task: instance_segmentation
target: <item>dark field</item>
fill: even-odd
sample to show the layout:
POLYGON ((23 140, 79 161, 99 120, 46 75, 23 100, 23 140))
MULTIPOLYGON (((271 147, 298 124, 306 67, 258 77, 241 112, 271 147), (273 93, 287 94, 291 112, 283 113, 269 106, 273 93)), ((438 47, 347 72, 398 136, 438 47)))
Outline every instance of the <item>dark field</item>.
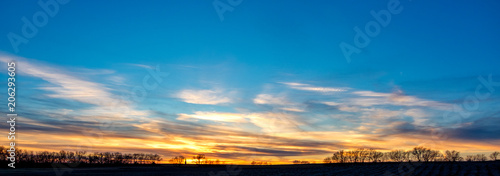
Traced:
POLYGON ((500 176, 500 161, 490 162, 465 162, 451 163, 447 162, 423 163, 381 163, 335 164, 327 165, 319 164, 297 165, 280 165, 262 166, 240 165, 224 166, 226 165, 210 166, 203 166, 189 165, 185 166, 165 165, 141 166, 124 166, 102 167, 72 168, 58 168, 57 171, 53 168, 28 168, 6 169, 0 169, 0 175, 27 175, 31 176, 44 175, 87 175, 138 176, 154 176, 158 175, 165 176, 184 176, 225 176, 238 175, 261 176, 273 176, 304 175, 308 176, 339 175, 451 175, 500 176))

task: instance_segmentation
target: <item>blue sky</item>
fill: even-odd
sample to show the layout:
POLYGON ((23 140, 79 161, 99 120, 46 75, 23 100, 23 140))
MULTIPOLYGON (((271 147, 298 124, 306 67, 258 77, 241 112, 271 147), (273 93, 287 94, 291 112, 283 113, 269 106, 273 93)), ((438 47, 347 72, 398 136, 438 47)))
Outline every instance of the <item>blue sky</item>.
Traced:
MULTIPOLYGON (((498 149, 498 122, 499 88, 488 89, 483 86, 479 93, 490 93, 486 98, 480 99, 467 118, 443 118, 443 114, 454 111, 453 104, 466 108, 462 104, 470 96, 474 97, 477 87, 483 83, 477 78, 500 80, 499 8, 500 2, 491 0, 472 3, 467 1, 378 1, 368 2, 353 0, 340 2, 326 1, 243 1, 223 14, 224 20, 220 19, 212 1, 177 0, 173 1, 115 1, 99 2, 71 1, 66 4, 58 4, 59 9, 26 43, 17 45, 17 52, 8 37, 10 32, 22 36, 23 16, 32 22, 34 14, 44 10, 35 2, 2 2, 0 34, 5 35, 0 42, 3 63, 13 59, 18 62, 19 114, 30 121, 26 125, 25 147, 49 149, 53 146, 72 146, 74 141, 59 140, 57 136, 72 135, 74 140, 83 139, 82 131, 94 129, 103 121, 114 121, 115 128, 99 128, 105 142, 93 144, 95 150, 103 150, 127 140, 153 144, 142 149, 160 151, 166 156, 172 153, 191 154, 190 146, 198 146, 197 151, 236 161, 249 159, 235 157, 235 153, 246 153, 245 157, 255 157, 278 162, 293 158, 322 159, 322 153, 344 148, 360 147, 373 145, 382 149, 389 149, 396 144, 400 146, 431 145, 444 141, 453 144, 473 141, 478 144, 456 149, 472 152, 485 152, 498 149), (369 13, 388 9, 388 3, 400 2, 401 13, 391 15, 391 19, 359 54, 353 54, 348 63, 339 45, 342 41, 354 46, 355 26, 365 30, 365 25, 376 19, 369 13), (143 86, 143 81, 155 67, 168 74, 159 82, 149 78, 150 84, 159 83, 158 87, 147 91, 143 101, 133 100, 134 88, 143 86), (436 140, 428 139, 433 130, 444 131, 447 137, 436 140), (58 134, 45 141, 33 138, 34 133, 58 134), (288 145, 298 150, 280 148, 280 143, 288 145), (213 128, 217 131, 197 131, 201 128, 213 128), (317 147, 307 146, 304 142, 313 142, 317 147), (199 141, 205 141, 207 146, 199 147, 199 141), (339 139, 332 139, 327 136, 339 135, 339 139), (368 141, 385 141, 372 145, 368 141), (224 139, 229 134, 235 138, 224 139), (411 137, 409 142, 400 141, 411 137), (305 147, 311 150, 303 153, 305 147)), ((131 150, 139 145, 122 150, 131 150)))

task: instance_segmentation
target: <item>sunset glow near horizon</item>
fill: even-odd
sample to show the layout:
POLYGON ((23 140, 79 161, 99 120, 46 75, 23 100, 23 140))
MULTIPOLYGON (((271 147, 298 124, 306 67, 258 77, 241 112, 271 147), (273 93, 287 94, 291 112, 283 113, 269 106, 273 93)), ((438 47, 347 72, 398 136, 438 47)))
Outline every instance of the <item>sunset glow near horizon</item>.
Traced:
MULTIPOLYGON (((16 143, 19 148, 38 151, 83 150, 90 152, 159 153, 165 161, 180 154, 189 159, 195 154, 205 154, 207 158, 238 164, 249 164, 253 161, 265 161, 274 164, 290 164, 294 159, 319 163, 335 151, 369 148, 385 151, 423 146, 438 150, 459 150, 462 154, 500 151, 500 32, 500 2, 492 1, 469 3, 464 1, 450 2, 399 1, 398 11, 390 10, 395 0, 371 2, 359 1, 333 2, 243 1, 224 13, 222 19, 211 1, 176 0, 143 2, 123 1, 98 2, 72 1, 58 6, 58 10, 27 42, 14 46, 7 36, 0 41, 0 63, 4 64, 2 83, 7 84, 7 62, 16 61, 17 130, 16 143), (365 25, 377 23, 380 31, 367 37, 371 41, 363 47, 356 46, 357 27, 366 33, 365 25), (378 22, 371 11, 380 14, 384 10, 393 14, 385 25, 378 22), (341 42, 360 49, 346 58, 341 42)), ((6 36, 11 32, 23 37, 23 17, 33 21, 32 15, 44 9, 35 2, 2 2, 0 13, 4 16, 0 33, 6 36)), ((1 137, 0 146, 8 146, 8 138, 1 137)), ((7 132, 8 123, 0 123, 0 128, 7 132)), ((2 107, 7 107, 7 101, 1 101, 2 107)))

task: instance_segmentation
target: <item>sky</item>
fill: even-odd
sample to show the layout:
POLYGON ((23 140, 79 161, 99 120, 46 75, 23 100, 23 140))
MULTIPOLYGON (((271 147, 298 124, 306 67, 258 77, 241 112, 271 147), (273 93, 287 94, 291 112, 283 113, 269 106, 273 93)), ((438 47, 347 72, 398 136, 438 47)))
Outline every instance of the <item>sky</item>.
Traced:
MULTIPOLYGON (((459 150, 463 153, 487 153, 500 150, 500 68, 500 19, 500 2, 492 0, 473 2, 461 0, 430 1, 410 0, 364 1, 358 0, 336 1, 233 0, 109 1, 86 1, 42 0, 38 1, 5 1, 0 3, 0 36, 0 59, 1 63, 16 62, 16 98, 18 118, 16 142, 20 148, 32 150, 69 150, 143 152, 159 153, 166 159, 179 155, 189 156, 200 154, 234 163, 249 163, 253 161, 268 161, 274 163, 289 163, 296 159, 319 162, 334 151, 361 148, 373 148, 383 151, 424 146, 440 150, 459 150)), ((0 70, 3 76, 2 84, 7 85, 7 66, 0 70)), ((7 107, 7 95, 2 94, 1 106, 7 107)), ((8 138, 0 138, 0 145, 8 145, 8 138)), ((7 133, 8 123, 1 123, 0 127, 7 133)), ((8 113, 4 107, 0 112, 8 113)))

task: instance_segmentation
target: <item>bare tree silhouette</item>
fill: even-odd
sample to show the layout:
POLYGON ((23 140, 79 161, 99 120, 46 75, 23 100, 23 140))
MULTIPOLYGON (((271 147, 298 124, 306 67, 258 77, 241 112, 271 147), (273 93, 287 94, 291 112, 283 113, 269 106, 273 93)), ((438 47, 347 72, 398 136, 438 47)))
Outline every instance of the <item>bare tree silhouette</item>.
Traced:
POLYGON ((500 152, 496 151, 490 154, 490 158, 493 160, 497 160, 498 155, 500 155, 500 152))
POLYGON ((251 165, 272 165, 271 162, 263 161, 253 161, 252 160, 251 165))
POLYGON ((347 161, 347 157, 345 152, 343 151, 345 150, 342 150, 335 152, 332 157, 332 161, 334 161, 338 163, 345 163, 347 161))
POLYGON ((368 157, 368 161, 372 162, 376 162, 380 160, 384 155, 382 152, 379 152, 373 149, 369 149, 368 157))
POLYGON ((475 157, 475 161, 486 161, 487 159, 486 155, 484 154, 477 154, 475 157))
POLYGON ((412 151, 413 157, 414 155, 419 162, 422 161, 424 153, 426 153, 426 152, 431 149, 427 149, 427 148, 421 146, 415 147, 414 147, 412 151))
POLYGON ((332 163, 332 158, 330 157, 326 157, 323 161, 323 163, 328 164, 332 163))
POLYGON ((436 157, 437 158, 440 154, 440 152, 436 150, 427 149, 423 151, 422 156, 423 161, 427 162, 432 161, 434 161, 436 157))
POLYGON ((7 152, 5 147, 1 146, 0 147, 0 161, 5 161, 7 156, 7 152))
POLYGON ((409 158, 407 157, 409 153, 410 152, 407 152, 403 150, 393 150, 388 153, 389 159, 390 159, 397 162, 403 162, 409 158))
POLYGON ((460 152, 453 150, 452 151, 446 150, 444 156, 446 161, 448 161, 453 162, 460 161, 464 158, 460 157, 460 152))
POLYGON ((291 162, 294 164, 310 164, 310 162, 309 161, 305 161, 295 160, 291 162))
POLYGON ((467 155, 466 157, 466 161, 486 161, 487 159, 486 155, 484 154, 479 154, 475 155, 467 155))
POLYGON ((180 164, 178 165, 185 163, 186 159, 184 156, 176 156, 168 161, 171 163, 178 164, 180 164))
POLYGON ((364 163, 365 160, 368 159, 369 154, 369 150, 367 150, 363 148, 360 148, 355 151, 355 156, 356 154, 359 161, 360 162, 364 163))
POLYGON ((466 157, 466 161, 471 162, 472 161, 476 161, 474 160, 475 156, 473 155, 467 155, 466 157))
POLYGON ((193 158, 196 164, 202 164, 203 159, 205 159, 206 158, 204 154, 199 154, 194 156, 193 157, 193 158))

